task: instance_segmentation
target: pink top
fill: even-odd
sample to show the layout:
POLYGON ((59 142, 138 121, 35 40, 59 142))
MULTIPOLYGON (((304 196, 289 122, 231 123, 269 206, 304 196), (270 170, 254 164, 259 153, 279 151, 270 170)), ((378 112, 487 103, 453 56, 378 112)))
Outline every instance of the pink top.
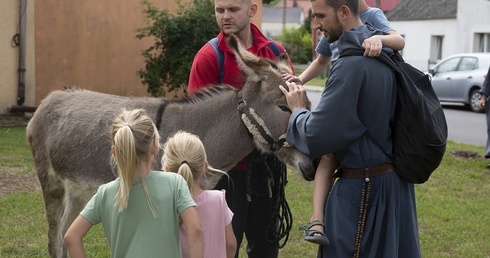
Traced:
MULTIPOLYGON (((196 208, 200 219, 204 234, 204 258, 226 258, 226 247, 225 226, 229 225, 232 221, 233 213, 228 207, 226 201, 224 192, 217 190, 207 190, 194 197, 194 200, 197 205, 196 208)), ((180 230, 182 253, 183 258, 189 258, 189 252, 187 238, 184 225, 182 225, 180 230)))

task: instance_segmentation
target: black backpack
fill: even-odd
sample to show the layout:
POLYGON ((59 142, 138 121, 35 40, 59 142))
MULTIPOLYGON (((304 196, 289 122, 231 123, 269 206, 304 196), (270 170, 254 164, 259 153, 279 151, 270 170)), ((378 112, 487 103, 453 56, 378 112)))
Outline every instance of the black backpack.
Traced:
MULTIPOLYGON (((409 182, 418 184, 426 182, 432 173, 440 164, 446 150, 447 130, 447 126, 445 116, 439 101, 432 87, 431 80, 429 76, 405 62, 399 53, 395 51, 394 56, 390 56, 384 52, 376 58, 388 65, 394 70, 397 84, 397 99, 396 104, 395 117, 392 125, 393 141, 393 155, 388 154, 370 132, 366 132, 366 136, 392 160, 396 168, 397 174, 409 182)), ((364 50, 358 49, 348 49, 340 55, 342 56, 363 55, 364 50)))

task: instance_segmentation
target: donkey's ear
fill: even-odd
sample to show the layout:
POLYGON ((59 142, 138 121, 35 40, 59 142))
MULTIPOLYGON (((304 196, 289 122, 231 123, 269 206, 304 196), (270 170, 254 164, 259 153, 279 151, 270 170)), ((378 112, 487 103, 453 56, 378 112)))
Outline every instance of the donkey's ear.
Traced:
POLYGON ((276 57, 276 60, 279 62, 288 62, 289 60, 288 55, 286 51, 283 51, 280 55, 276 57))
POLYGON ((286 51, 283 51, 280 55, 276 57, 276 63, 281 73, 287 73, 292 74, 293 72, 289 64, 290 63, 289 58, 289 57, 286 51))
POLYGON ((235 35, 230 35, 227 41, 230 48, 234 51, 237 62, 240 68, 246 75, 248 77, 247 80, 256 82, 267 79, 267 74, 271 71, 272 67, 270 63, 266 60, 255 55, 246 50, 238 41, 235 35))

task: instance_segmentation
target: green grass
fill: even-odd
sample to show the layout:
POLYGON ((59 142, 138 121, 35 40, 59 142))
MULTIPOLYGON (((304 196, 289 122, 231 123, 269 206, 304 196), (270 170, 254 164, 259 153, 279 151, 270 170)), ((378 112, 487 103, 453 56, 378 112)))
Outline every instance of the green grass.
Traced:
POLYGON ((309 85, 317 86, 322 87, 324 87, 325 86, 326 78, 322 78, 321 76, 318 76, 314 78, 307 83, 309 85))
MULTIPOLYGON (((486 166, 486 162, 482 157, 471 160, 457 158, 450 154, 453 150, 475 150, 481 155, 483 147, 449 142, 446 154, 440 166, 426 184, 416 185, 417 206, 422 254, 425 257, 490 257, 490 187, 490 171, 486 166)), ((0 257, 47 257, 47 226, 44 214, 44 207, 41 192, 20 191, 11 195, 0 197, 0 257)), ((293 214, 293 225, 288 243, 280 252, 280 257, 315 257, 317 246, 304 241, 298 227, 306 223, 310 215, 312 183, 304 181, 296 172, 290 171, 288 178, 289 182, 286 188, 286 195, 293 214)), ((4 173, 2 168, 23 168, 17 173, 26 173, 34 175, 32 161, 25 136, 25 126, 15 128, 0 128, 0 173, 4 173)), ((97 225, 86 238, 86 249, 90 257, 108 257, 108 251, 101 227, 97 225)), ((244 247, 241 252, 244 258, 244 247)))
MULTIPOLYGON (((323 87, 325 86, 325 81, 326 83, 327 78, 325 73, 324 73, 317 76, 306 83, 308 85, 323 87)), ((301 71, 298 71, 296 75, 297 76, 299 76, 301 73, 301 71)))
POLYGON ((28 145, 26 137, 25 127, 16 127, 12 128, 0 128, 0 167, 3 166, 21 168, 22 173, 33 173, 33 169, 32 158, 28 145))

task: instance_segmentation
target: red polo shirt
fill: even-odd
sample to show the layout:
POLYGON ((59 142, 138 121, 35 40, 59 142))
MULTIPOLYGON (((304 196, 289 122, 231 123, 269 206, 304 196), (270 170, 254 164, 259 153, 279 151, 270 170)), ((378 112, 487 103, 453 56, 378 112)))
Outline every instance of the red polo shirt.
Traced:
MULTIPOLYGON (((190 73, 188 88, 188 92, 191 96, 199 89, 211 85, 219 84, 219 68, 217 56, 212 46, 207 42, 199 51, 194 58, 190 73)), ((228 84, 240 90, 245 85, 245 78, 242 71, 239 68, 233 52, 228 46, 225 40, 223 40, 225 36, 222 31, 217 36, 219 40, 218 49, 224 53, 223 68, 223 84, 228 84)), ((268 47, 271 43, 269 39, 263 35, 261 31, 253 24, 251 24, 251 28, 253 37, 253 45, 247 50, 252 53, 258 56, 267 58, 271 60, 275 60, 276 56, 272 50, 268 47)), ((246 157, 234 167, 233 170, 245 170, 247 165, 246 161, 246 157)), ((276 42, 278 47, 281 52, 285 51, 284 47, 280 44, 276 42)), ((291 61, 290 65, 293 70, 293 68, 291 61)))

